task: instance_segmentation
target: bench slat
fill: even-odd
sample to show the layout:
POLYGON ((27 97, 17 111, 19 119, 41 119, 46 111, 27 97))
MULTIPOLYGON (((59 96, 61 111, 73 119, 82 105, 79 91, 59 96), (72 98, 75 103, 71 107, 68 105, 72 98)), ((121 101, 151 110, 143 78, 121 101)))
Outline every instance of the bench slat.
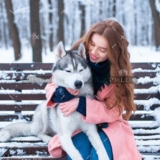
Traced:
POLYGON ((59 158, 48 157, 40 156, 42 157, 38 156, 34 156, 28 155, 26 159, 26 156, 22 157, 23 156, 16 156, 16 158, 10 157, 6 157, 0 159, 2 160, 67 160, 67 157, 59 158))
MULTIPOLYGON (((138 111, 146 109, 145 108, 145 106, 143 105, 139 105, 141 104, 137 105, 136 104, 137 108, 138 111)), ((151 106, 150 105, 150 110, 154 110, 160 106, 159 104, 155 104, 151 106)))
MULTIPOLYGON (((25 114, 21 115, 15 114, 6 114, 4 115, 0 115, 0 121, 12 121, 13 119, 17 119, 21 118, 22 119, 26 119, 27 121, 30 120, 28 121, 32 120, 32 114, 25 114)), ((131 121, 138 121, 136 120, 145 121, 152 121, 156 120, 153 118, 155 117, 147 114, 134 114, 136 115, 131 115, 130 120, 131 121)))
POLYGON ((158 86, 152 83, 154 82, 149 82, 151 83, 143 84, 137 84, 135 85, 135 89, 147 89, 153 86, 158 86))
MULTIPOLYGON (((7 104, 3 103, 5 104, 0 104, 0 111, 14 111, 18 112, 23 111, 34 111, 39 104, 7 104)), ((137 107, 137 111, 143 111, 145 107, 144 106, 144 105, 137 104, 136 107, 137 105, 136 109, 137 107)), ((155 104, 151 106, 150 105, 150 110, 153 110, 159 107, 160 106, 159 104, 155 104)))
POLYGON ((37 70, 41 69, 46 70, 51 70, 53 65, 53 63, 43 63, 35 62, 33 63, 14 63, 10 64, 4 63, 0 63, 0 70, 37 70))
POLYGON ((147 63, 131 63, 132 65, 132 69, 139 68, 145 69, 149 69, 153 70, 158 66, 160 65, 160 63, 155 62, 157 63, 149 62, 147 63), (152 65, 153 63, 155 66, 154 68, 152 65))
POLYGON ((26 84, 22 83, 8 83, 10 84, 6 83, 2 83, 0 84, 0 88, 3 88, 5 93, 6 92, 7 92, 9 90, 28 90, 36 88, 34 89, 40 89, 44 90, 45 86, 46 88, 47 83, 40 82, 39 84, 35 83, 31 84, 33 83, 24 83, 26 84), (5 91, 6 89, 7 91, 5 91))
POLYGON ((145 76, 152 78, 156 77, 156 72, 137 72, 133 73, 134 77, 136 78, 143 77, 147 77, 145 76))
POLYGON ((52 74, 51 76, 51 73, 38 74, 39 73, 23 73, 23 74, 20 72, 16 72, 14 73, 6 73, 7 75, 6 76, 2 76, 3 74, 0 76, 0 80, 5 80, 9 81, 10 80, 14 80, 19 81, 26 80, 29 78, 27 77, 33 75, 39 78, 47 79, 51 78, 52 74))
MULTIPOLYGON (((0 89, 3 90, 3 89, 6 90, 22 90, 35 89, 33 88, 38 89, 43 89, 44 91, 44 87, 45 88, 47 84, 46 81, 49 82, 50 82, 49 78, 48 80, 45 80, 45 82, 41 81, 37 83, 31 83, 33 82, 27 83, 12 83, 14 82, 10 83, 0 83, 0 89)), ((147 89, 153 86, 158 86, 152 83, 147 83, 149 84, 137 84, 135 85, 135 89, 147 89)))
POLYGON ((24 155, 21 153, 25 153, 25 155, 42 155, 46 156, 44 155, 48 156, 49 155, 47 146, 37 146, 33 147, 35 146, 32 146, 28 147, 13 147, 9 148, 11 147, 8 148, 7 146, 6 150, 1 157, 17 155, 24 155))
MULTIPOLYGON (((10 94, 10 93, 6 91, 7 94, 1 94, 0 92, 0 100, 45 100, 46 98, 44 93, 38 93, 32 94, 34 93, 26 94, 16 94, 16 93, 14 94, 10 94)), ((146 100, 151 98, 155 98, 160 99, 160 94, 156 93, 158 94, 135 94, 135 100, 146 100)))
POLYGON ((45 94, 37 94, 39 93, 35 94, 30 93, 32 94, 11 94, 7 93, 9 94, 0 94, 0 100, 17 100, 15 101, 22 100, 45 100, 46 99, 45 94))
POLYGON ((38 105, 39 104, 18 104, 20 105, 16 104, 0 104, 0 111, 13 111, 17 112, 24 111, 34 111, 38 105))

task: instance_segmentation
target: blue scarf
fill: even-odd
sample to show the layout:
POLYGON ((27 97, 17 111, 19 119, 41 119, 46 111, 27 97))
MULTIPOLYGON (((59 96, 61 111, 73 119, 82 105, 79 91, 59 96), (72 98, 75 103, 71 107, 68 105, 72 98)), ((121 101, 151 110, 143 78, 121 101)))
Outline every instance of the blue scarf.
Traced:
POLYGON ((109 59, 108 59, 103 62, 95 63, 90 61, 89 57, 87 57, 87 61, 91 69, 93 81, 94 89, 94 94, 96 95, 99 89, 101 92, 101 87, 103 86, 104 88, 104 84, 105 84, 109 86, 110 82, 110 63, 109 59))

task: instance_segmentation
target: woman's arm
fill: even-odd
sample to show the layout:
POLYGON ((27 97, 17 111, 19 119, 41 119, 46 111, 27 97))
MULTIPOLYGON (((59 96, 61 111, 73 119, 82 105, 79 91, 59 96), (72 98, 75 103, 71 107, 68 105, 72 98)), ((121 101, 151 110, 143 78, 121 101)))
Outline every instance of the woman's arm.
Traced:
MULTIPOLYGON (((85 122, 97 124, 102 123, 106 123, 104 122, 110 123, 116 121, 119 117, 118 118, 119 113, 117 108, 115 107, 111 109, 108 109, 104 102, 100 102, 100 101, 94 99, 90 99, 86 97, 86 116, 83 116, 83 119, 85 122)), ((113 103, 112 98, 112 97, 111 97, 107 99, 107 102, 111 105, 110 101, 111 102, 113 103)))
POLYGON ((119 113, 117 108, 116 106, 112 109, 107 109, 109 108, 105 105, 104 100, 105 99, 109 105, 115 104, 114 103, 114 92, 113 94, 114 89, 114 85, 109 85, 111 86, 105 86, 105 87, 102 91, 97 93, 98 100, 87 98, 89 97, 85 97, 84 96, 85 100, 83 99, 75 98, 72 100, 71 101, 60 104, 61 107, 60 108, 66 117, 75 111, 77 111, 83 115, 83 120, 86 122, 97 124, 102 123, 110 123, 115 121, 121 117, 121 114, 120 117, 118 117, 119 113))

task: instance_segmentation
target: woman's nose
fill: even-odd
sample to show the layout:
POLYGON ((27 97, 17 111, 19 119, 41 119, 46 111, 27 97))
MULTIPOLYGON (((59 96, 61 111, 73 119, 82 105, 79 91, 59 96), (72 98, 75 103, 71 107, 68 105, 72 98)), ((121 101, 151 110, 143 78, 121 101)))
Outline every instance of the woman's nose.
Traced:
POLYGON ((91 52, 94 56, 95 55, 97 54, 97 50, 96 47, 94 47, 91 52))

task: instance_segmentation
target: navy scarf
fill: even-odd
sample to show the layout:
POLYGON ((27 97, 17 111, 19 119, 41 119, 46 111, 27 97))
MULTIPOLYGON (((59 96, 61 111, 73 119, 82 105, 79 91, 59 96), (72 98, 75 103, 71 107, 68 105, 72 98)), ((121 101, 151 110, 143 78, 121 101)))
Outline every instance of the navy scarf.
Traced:
POLYGON ((109 59, 108 59, 103 62, 95 63, 90 61, 89 57, 87 57, 87 61, 91 69, 93 81, 94 89, 94 94, 96 95, 99 89, 100 91, 102 86, 104 87, 104 83, 105 84, 109 86, 110 82, 110 64, 109 59))

